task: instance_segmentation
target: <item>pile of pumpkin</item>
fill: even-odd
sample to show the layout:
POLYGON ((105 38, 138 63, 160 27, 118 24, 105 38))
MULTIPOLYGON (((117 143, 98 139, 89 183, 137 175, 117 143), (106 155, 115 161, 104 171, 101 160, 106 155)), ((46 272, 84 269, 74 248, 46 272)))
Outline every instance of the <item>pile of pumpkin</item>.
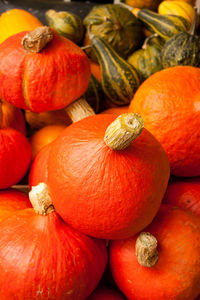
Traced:
POLYGON ((0 32, 0 125, 0 190, 0 300, 16 299, 97 300, 111 299, 194 300, 200 295, 200 72, 198 57, 199 37, 195 34, 196 14, 194 7, 183 1, 164 1, 158 6, 180 7, 190 5, 191 22, 179 15, 163 15, 156 11, 159 3, 155 1, 145 1, 151 6, 132 8, 114 4, 95 6, 83 21, 68 12, 57 12, 50 10, 46 12, 48 26, 43 26, 39 20, 28 12, 16 9, 3 13, 0 18, 0 25, 8 30, 0 32), (144 38, 143 34, 147 25, 155 35, 148 37, 141 49, 144 38), (19 188, 22 183, 29 183, 29 194, 22 192, 19 188))

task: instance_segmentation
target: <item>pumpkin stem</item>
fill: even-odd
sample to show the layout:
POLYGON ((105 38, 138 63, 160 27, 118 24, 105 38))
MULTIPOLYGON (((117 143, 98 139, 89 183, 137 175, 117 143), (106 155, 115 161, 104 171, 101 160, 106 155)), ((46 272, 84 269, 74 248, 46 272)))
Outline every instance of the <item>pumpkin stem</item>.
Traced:
POLYGON ((157 263, 158 259, 157 243, 157 239, 151 234, 148 232, 141 232, 139 236, 136 241, 136 247, 135 245, 136 252, 136 256, 138 261, 141 266, 148 267, 152 267, 157 263))
POLYGON ((32 205, 36 213, 40 214, 41 215, 46 215, 54 211, 55 210, 54 208, 47 184, 43 183, 39 183, 37 186, 33 186, 31 191, 29 193, 29 198, 32 205))
POLYGON ((72 103, 68 106, 65 109, 68 115, 72 121, 74 123, 89 116, 94 115, 95 115, 95 113, 91 106, 88 103, 82 96, 81 98, 80 98, 72 103))
POLYGON ((105 133, 104 140, 107 146, 112 150, 122 150, 128 147, 131 143, 134 140, 141 134, 144 124, 143 118, 140 116, 136 114, 132 113, 125 113, 116 118, 107 128, 105 133))
POLYGON ((22 44, 24 48, 27 52, 31 52, 38 53, 53 39, 53 32, 50 27, 46 26, 43 26, 39 27, 25 35, 23 39, 22 40, 22 44))
POLYGON ((159 34, 155 33, 151 35, 146 38, 142 46, 142 49, 146 50, 148 46, 150 40, 155 37, 158 37, 158 35, 159 34))
POLYGON ((195 30, 197 18, 197 7, 195 7, 194 10, 194 16, 192 24, 189 31, 189 34, 194 35, 195 34, 195 30))

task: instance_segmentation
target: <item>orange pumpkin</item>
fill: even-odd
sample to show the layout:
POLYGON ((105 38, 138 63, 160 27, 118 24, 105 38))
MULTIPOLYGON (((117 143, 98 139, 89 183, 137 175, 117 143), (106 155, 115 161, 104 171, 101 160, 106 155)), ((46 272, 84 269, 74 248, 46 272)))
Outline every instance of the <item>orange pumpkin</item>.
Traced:
POLYGON ((134 236, 129 239, 110 242, 110 267, 114 278, 118 286, 129 300, 135 300, 144 299, 153 300, 157 299, 162 300, 166 300, 170 299, 177 300, 184 300, 195 299, 200 293, 200 221, 198 217, 185 210, 167 205, 163 204, 160 210, 151 224, 146 228, 144 233, 134 236))
POLYGON ((78 98, 86 91, 89 83, 90 75, 90 69, 89 60, 83 50, 71 41, 59 35, 48 27, 38 27, 34 32, 22 32, 10 37, 0 45, 0 98, 3 99, 20 108, 37 112, 42 112, 48 110, 57 110, 65 107, 78 98))
POLYGON ((200 217, 200 178, 188 178, 184 180, 179 180, 172 182, 170 182, 167 188, 163 201, 165 203, 180 207, 186 209, 187 209, 196 214, 200 217))
POLYGON ((168 155, 171 167, 171 174, 178 176, 200 176, 200 100, 199 96, 200 92, 200 69, 190 66, 176 66, 178 67, 168 68, 155 73, 142 83, 136 92, 133 99, 130 104, 129 111, 137 113, 143 116, 144 120, 145 128, 149 130, 158 140, 162 145, 168 155))
POLYGON ((17 108, 9 103, 4 101, 1 101, 1 109, 2 113, 1 124, 1 128, 9 128, 9 127, 17 130, 23 134, 24 135, 26 135, 26 127, 25 120, 24 116, 22 112, 19 108, 17 108))
POLYGON ((36 131, 29 139, 32 150, 32 157, 34 158, 37 153, 46 145, 50 143, 56 139, 66 127, 65 125, 48 125, 50 126, 46 126, 36 131))
POLYGON ((30 188, 33 186, 35 186, 42 182, 48 184, 48 173, 47 164, 50 150, 51 144, 48 144, 42 148, 36 155, 31 165, 28 179, 30 188))
POLYGON ((22 9, 17 9, 15 8, 2 13, 0 17, 0 43, 1 43, 9 37, 17 33, 24 31, 30 31, 35 29, 40 26, 42 26, 42 24, 37 17, 36 17, 27 11, 22 9))
POLYGON ((0 192, 0 222, 8 217, 18 210, 22 210, 27 208, 31 208, 32 206, 27 194, 23 192, 13 188, 8 188, 10 189, 2 190, 0 192))
POLYGON ((119 114, 127 113, 128 111, 128 106, 121 106, 119 107, 111 107, 101 112, 101 114, 113 114, 117 116, 121 115, 119 114))
POLYGON ((115 239, 128 237, 139 231, 151 222, 158 210, 169 179, 169 163, 166 154, 159 143, 146 129, 142 129, 143 123, 140 117, 133 114, 123 114, 115 120, 115 116, 111 115, 100 114, 85 118, 67 127, 63 132, 51 145, 48 163, 48 183, 54 204, 57 211, 68 224, 86 234, 96 237, 110 239, 115 239), (136 139, 131 143, 132 138, 136 139))
POLYGON ((95 62, 90 59, 90 66, 91 72, 96 79, 101 82, 101 71, 100 66, 99 64, 95 62))

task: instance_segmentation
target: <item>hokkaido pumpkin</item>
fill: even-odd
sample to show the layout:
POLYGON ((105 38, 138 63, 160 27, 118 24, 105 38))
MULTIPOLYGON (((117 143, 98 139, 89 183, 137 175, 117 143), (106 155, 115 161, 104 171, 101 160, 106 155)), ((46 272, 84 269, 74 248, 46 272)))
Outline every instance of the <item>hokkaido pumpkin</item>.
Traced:
POLYGON ((101 114, 113 114, 117 116, 122 115, 120 114, 127 113, 128 111, 128 106, 122 106, 120 107, 111 107, 101 112, 101 114))
POLYGON ((168 186, 164 197, 163 202, 172 205, 177 206, 181 208, 187 209, 196 214, 200 217, 200 178, 187 178, 183 180, 179 180, 172 182, 170 182, 168 186))
POLYGON ((142 83, 135 94, 133 99, 130 104, 129 111, 141 114, 144 119, 145 126, 158 140, 161 143, 167 154, 171 165, 171 174, 178 176, 196 176, 200 175, 200 158, 199 154, 200 150, 200 101, 199 97, 200 91, 200 69, 192 66, 178 66, 162 70, 152 75, 142 83))
POLYGON ((23 134, 24 135, 26 135, 26 127, 25 120, 24 116, 22 112, 19 108, 17 108, 9 103, 4 101, 1 101, 1 112, 2 110, 1 125, 0 123, 1 128, 9 128, 9 127, 17 130, 23 134))
POLYGON ((8 217, 17 211, 32 207, 31 202, 30 202, 27 194, 14 188, 8 188, 10 189, 1 190, 0 193, 0 222, 8 217))
POLYGON ((40 26, 42 26, 42 24, 37 17, 36 17, 27 11, 22 9, 17 9, 15 8, 2 13, 0 17, 0 43, 1 43, 9 37, 20 32, 25 31, 30 31, 35 29, 40 26))
POLYGON ((105 242, 101 240, 96 240, 86 236, 71 228, 60 219, 58 215, 54 210, 48 190, 45 184, 42 184, 32 189, 29 196, 34 208, 21 210, 5 220, 0 225, 0 269, 1 273, 0 284, 0 294, 2 300, 14 299, 18 300, 33 299, 38 299, 42 300, 51 299, 61 300, 65 299, 72 300, 83 300, 87 298, 96 287, 104 271, 107 261, 107 254, 105 242))
POLYGON ((67 127, 63 132, 51 145, 48 163, 48 183, 53 202, 58 213, 69 225, 84 233, 98 238, 115 239, 128 237, 139 231, 150 223, 158 210, 169 179, 169 163, 166 155, 161 146, 153 136, 143 127, 143 121, 140 116, 133 114, 123 114, 115 120, 116 116, 103 114, 99 114, 85 118, 67 127))
POLYGON ((170 299, 177 300, 191 300, 198 296, 200 292, 200 261, 199 257, 200 249, 200 221, 198 217, 182 209, 163 204, 160 210, 151 224, 146 228, 144 232, 125 240, 111 241, 110 246, 110 267, 114 278, 118 286, 129 300, 135 300, 144 299, 153 300, 157 299, 162 300, 166 300, 170 299))
POLYGON ((125 297, 119 292, 115 289, 114 288, 102 285, 99 285, 94 291, 87 299, 88 300, 125 300, 125 297))
POLYGON ((48 110, 57 110, 65 107, 78 98, 86 91, 89 83, 90 75, 90 69, 89 60, 83 50, 71 41, 59 35, 48 27, 38 27, 34 32, 21 32, 9 38, 0 45, 0 98, 5 100, 19 108, 36 112, 42 112, 48 110))
POLYGON ((50 125, 44 127, 39 130, 36 131, 29 139, 32 150, 32 157, 34 158, 35 156, 39 151, 41 149, 46 145, 50 143, 56 139, 66 127, 65 125, 50 125))
POLYGON ((47 164, 50 150, 51 144, 51 143, 45 146, 38 152, 33 160, 31 165, 29 174, 28 179, 29 184, 30 188, 42 182, 48 184, 48 173, 47 164))

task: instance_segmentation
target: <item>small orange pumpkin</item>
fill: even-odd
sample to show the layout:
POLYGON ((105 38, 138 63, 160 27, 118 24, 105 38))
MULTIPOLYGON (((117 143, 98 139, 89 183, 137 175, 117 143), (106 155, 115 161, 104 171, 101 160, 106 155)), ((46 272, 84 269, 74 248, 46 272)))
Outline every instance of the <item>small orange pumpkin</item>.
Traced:
POLYGON ((20 108, 37 112, 42 112, 48 110, 57 110, 65 107, 78 98, 86 91, 89 83, 90 75, 90 67, 89 60, 83 50, 71 41, 59 35, 48 26, 38 27, 34 32, 22 32, 10 37, 0 45, 0 98, 20 108))
POLYGON ((51 145, 48 163, 48 184, 56 210, 67 223, 81 232, 96 237, 110 239, 117 239, 130 236, 139 231, 152 221, 160 206, 169 178, 169 163, 166 154, 160 144, 146 129, 142 130, 143 122, 139 115, 131 114, 123 114, 117 118, 112 115, 100 114, 85 118, 67 127, 62 133, 51 145))
POLYGON ((185 210, 168 205, 163 204, 161 208, 151 224, 146 228, 144 232, 129 239, 110 242, 110 266, 112 273, 117 285, 129 300, 137 300, 144 299, 153 300, 157 299, 162 300, 166 300, 170 299, 177 300, 182 300, 195 299, 200 293, 200 221, 198 217, 185 210))
POLYGON ((167 188, 163 201, 165 203, 180 207, 181 208, 187 209, 196 214, 200 217, 200 179, 199 177, 197 178, 190 178, 179 180, 172 182, 170 182, 167 188))
POLYGON ((15 212, 19 210, 21 210, 32 207, 31 202, 30 202, 27 194, 23 192, 13 188, 8 188, 10 189, 2 190, 0 192, 0 221, 4 220, 5 219, 15 212))

